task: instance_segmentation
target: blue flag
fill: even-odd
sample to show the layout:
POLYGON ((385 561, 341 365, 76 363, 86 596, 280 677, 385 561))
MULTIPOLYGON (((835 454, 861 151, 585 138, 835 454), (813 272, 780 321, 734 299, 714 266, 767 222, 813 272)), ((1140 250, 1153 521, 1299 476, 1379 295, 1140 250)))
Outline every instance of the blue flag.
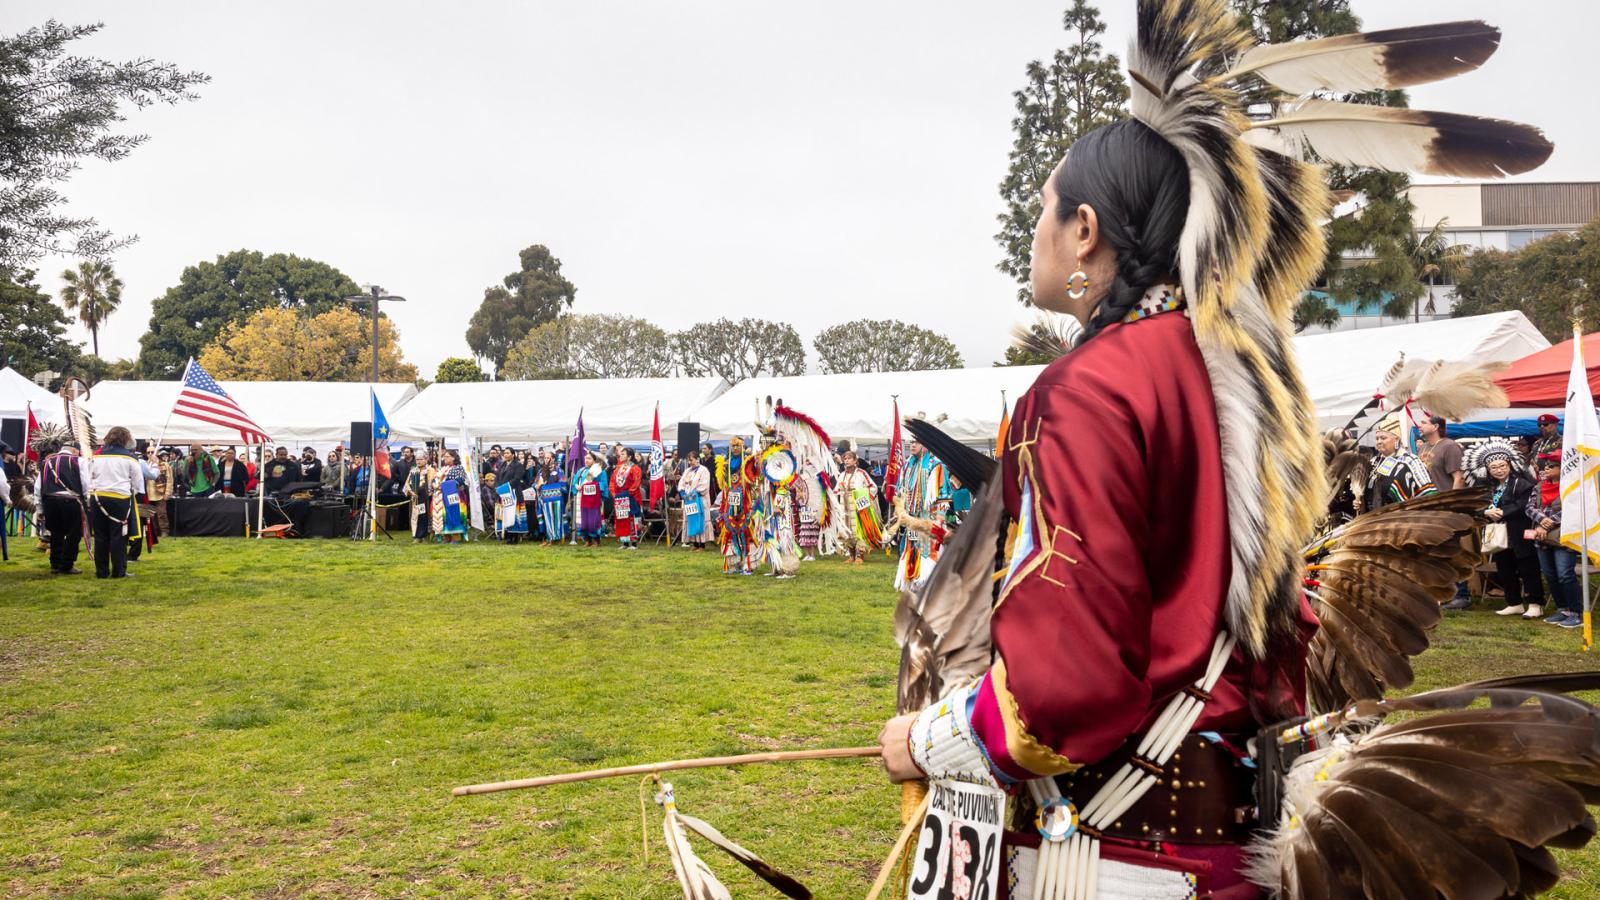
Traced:
POLYGON ((381 476, 387 478, 392 477, 389 448, 390 428, 379 403, 374 390, 370 389, 372 403, 372 422, 373 468, 381 476))

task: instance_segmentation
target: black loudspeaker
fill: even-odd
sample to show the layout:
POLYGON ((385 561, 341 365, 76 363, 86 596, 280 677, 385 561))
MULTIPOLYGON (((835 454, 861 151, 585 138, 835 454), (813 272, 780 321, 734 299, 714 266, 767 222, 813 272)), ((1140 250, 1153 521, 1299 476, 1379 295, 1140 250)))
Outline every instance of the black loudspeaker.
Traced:
POLYGON ((695 422, 679 422, 677 428, 677 447, 681 454, 692 448, 698 450, 700 442, 700 425, 695 422))
POLYGON ((0 443, 4 444, 6 448, 14 452, 22 452, 25 439, 26 427, 26 420, 21 418, 5 418, 0 420, 0 443))
POLYGON ((372 422, 351 422, 351 435, 348 449, 349 453, 367 456, 372 453, 372 422))

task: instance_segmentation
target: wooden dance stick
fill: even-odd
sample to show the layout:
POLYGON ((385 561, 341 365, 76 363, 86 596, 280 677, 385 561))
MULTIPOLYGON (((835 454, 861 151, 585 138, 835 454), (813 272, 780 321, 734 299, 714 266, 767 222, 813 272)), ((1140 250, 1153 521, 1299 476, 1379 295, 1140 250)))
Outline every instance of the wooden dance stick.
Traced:
POLYGON ((516 780, 455 787, 451 792, 453 796, 473 795, 614 777, 638 776, 678 770, 764 763, 827 759, 880 757, 882 752, 880 746, 860 747, 754 753, 734 756, 706 757, 592 770, 516 780))

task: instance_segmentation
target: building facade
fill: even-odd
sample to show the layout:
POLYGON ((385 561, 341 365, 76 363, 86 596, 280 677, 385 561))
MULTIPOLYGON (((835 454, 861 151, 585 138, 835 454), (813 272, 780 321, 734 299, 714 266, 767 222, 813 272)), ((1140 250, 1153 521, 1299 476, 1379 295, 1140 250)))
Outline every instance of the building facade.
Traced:
MULTIPOLYGON (((1414 207, 1414 223, 1420 237, 1442 221, 1447 243, 1465 246, 1469 251, 1488 250, 1515 251, 1538 239, 1565 232, 1574 232, 1600 216, 1600 182, 1535 182, 1519 183, 1489 182, 1485 183, 1414 184, 1406 191, 1414 207)), ((1342 316, 1333 328, 1310 326, 1304 333, 1351 330, 1450 317, 1454 305, 1455 285, 1442 283, 1431 287, 1431 295, 1423 295, 1412 315, 1403 320, 1384 316, 1376 309, 1356 310, 1353 303, 1334 304, 1342 316)), ((1361 265, 1362 257, 1359 253, 1346 255, 1346 265, 1361 265)))

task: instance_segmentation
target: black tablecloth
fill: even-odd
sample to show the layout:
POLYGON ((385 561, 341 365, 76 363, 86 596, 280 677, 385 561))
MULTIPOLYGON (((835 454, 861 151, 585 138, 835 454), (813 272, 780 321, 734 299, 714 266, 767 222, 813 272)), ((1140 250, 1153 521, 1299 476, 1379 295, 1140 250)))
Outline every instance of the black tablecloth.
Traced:
POLYGON ((257 519, 257 499, 228 496, 212 496, 203 498, 176 498, 169 501, 169 513, 170 532, 174 537, 205 536, 244 537, 247 514, 251 530, 255 530, 257 519))
MULTIPOLYGON (((178 498, 169 501, 170 534, 176 537, 195 536, 243 537, 247 514, 251 533, 257 530, 258 499, 220 496, 200 498, 178 498)), ((265 506, 265 521, 267 525, 291 524, 296 536, 336 538, 348 537, 351 532, 352 511, 346 502, 296 500, 276 501, 268 497, 265 506)), ((409 507, 400 506, 379 510, 381 523, 397 536, 405 538, 409 523, 409 507)))

